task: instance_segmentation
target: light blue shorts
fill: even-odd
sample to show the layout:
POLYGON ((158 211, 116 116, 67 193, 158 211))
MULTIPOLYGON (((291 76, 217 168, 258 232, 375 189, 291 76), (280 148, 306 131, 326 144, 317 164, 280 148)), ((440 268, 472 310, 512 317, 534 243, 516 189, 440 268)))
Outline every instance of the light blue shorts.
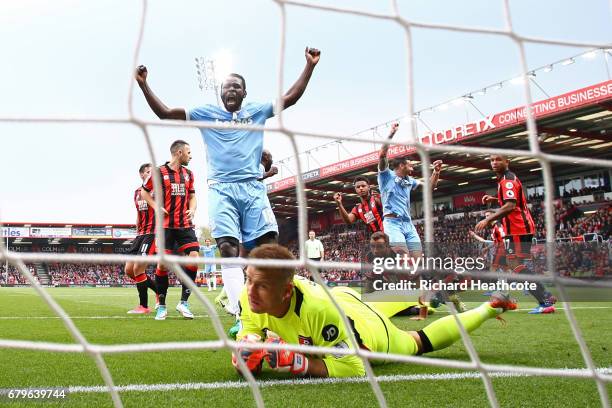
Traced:
POLYGON ((206 264, 205 266, 204 264, 204 269, 203 273, 207 274, 216 271, 216 265, 212 264, 206 264))
POLYGON ((406 246, 410 250, 422 250, 421 241, 419 236, 414 226, 410 220, 406 218, 390 218, 386 217, 383 221, 384 232, 388 235, 391 246, 406 246))
POLYGON ((213 238, 228 237, 233 237, 243 242, 252 241, 269 232, 278 232, 278 226, 268 198, 265 184, 256 180, 250 180, 241 182, 225 183, 213 183, 209 184, 208 202, 209 206, 209 224, 213 238))

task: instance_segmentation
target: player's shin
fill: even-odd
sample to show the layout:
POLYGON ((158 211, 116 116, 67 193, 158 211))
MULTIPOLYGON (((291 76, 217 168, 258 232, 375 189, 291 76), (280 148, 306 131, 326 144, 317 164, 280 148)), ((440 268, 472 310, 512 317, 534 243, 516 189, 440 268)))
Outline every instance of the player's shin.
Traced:
POLYGON ((240 295, 244 286, 244 276, 242 268, 240 266, 232 265, 222 265, 222 277, 224 286, 228 299, 227 310, 234 314, 238 314, 239 309, 238 304, 240 295))
POLYGON ((136 283, 137 290, 139 295, 139 304, 145 308, 149 307, 148 306, 148 301, 147 284, 148 278, 145 272, 141 274, 136 276, 135 276, 134 280, 136 283))
MULTIPOLYGON (((439 350, 447 347, 459 340, 461 336, 459 328, 456 322, 455 317, 451 315, 437 320, 418 332, 423 346, 422 352, 424 353, 439 350)), ((458 314, 459 319, 468 333, 478 328, 484 322, 489 319, 497 317, 504 310, 502 309, 493 307, 488 301, 477 308, 458 314)))
POLYGON ((166 305, 166 297, 169 284, 168 277, 168 271, 157 268, 155 272, 155 281, 157 289, 157 292, 159 296, 159 305, 166 305))
MULTIPOLYGON (((191 280, 191 281, 195 281, 195 279, 197 275, 197 265, 182 265, 183 270, 188 276, 191 280)), ((181 300, 182 302, 186 302, 189 298, 191 293, 191 291, 183 281, 182 283, 181 300)))

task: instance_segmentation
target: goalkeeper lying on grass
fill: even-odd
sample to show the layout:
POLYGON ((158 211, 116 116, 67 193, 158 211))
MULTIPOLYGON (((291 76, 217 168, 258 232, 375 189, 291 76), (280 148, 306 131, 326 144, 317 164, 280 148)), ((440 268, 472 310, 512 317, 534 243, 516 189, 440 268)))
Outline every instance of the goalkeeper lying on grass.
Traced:
MULTIPOLYGON (((284 350, 272 351, 257 349, 255 343, 262 341, 272 332, 265 341, 269 343, 287 343, 348 349, 352 348, 348 333, 339 313, 320 285, 294 275, 294 268, 269 268, 249 266, 246 271, 247 281, 240 299, 242 326, 237 337, 238 341, 245 343, 245 347, 239 350, 238 355, 243 358, 250 370, 255 373, 260 372, 264 359, 272 370, 300 375, 323 377, 365 376, 362 359, 354 355, 325 355, 307 356, 301 353, 284 350)), ((438 350, 449 346, 461 338, 454 316, 446 316, 418 331, 403 331, 393 325, 389 318, 407 307, 408 302, 362 302, 358 293, 346 287, 335 287, 331 292, 348 317, 357 341, 362 348, 376 352, 406 355, 415 355, 438 350)), ((515 301, 500 293, 495 293, 489 301, 474 309, 460 314, 459 318, 468 332, 475 330, 486 320, 497 317, 506 310, 517 309, 515 301)), ((293 260, 294 256, 285 248, 276 244, 265 244, 251 251, 250 258, 293 260)), ((237 365, 233 356, 233 365, 237 365)))

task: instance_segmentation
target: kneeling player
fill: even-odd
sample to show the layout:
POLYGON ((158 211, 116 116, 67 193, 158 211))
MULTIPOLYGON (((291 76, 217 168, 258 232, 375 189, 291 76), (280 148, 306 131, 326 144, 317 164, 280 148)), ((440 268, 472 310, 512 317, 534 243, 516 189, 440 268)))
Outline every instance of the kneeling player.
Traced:
MULTIPOLYGON (((127 254, 147 256, 155 254, 155 217, 153 208, 141 196, 142 187, 139 187, 134 194, 134 201, 137 212, 137 236, 127 254)), ((148 277, 145 271, 147 264, 143 263, 128 261, 125 266, 125 273, 136 282, 139 298, 139 306, 129 311, 128 314, 149 314, 147 288, 153 290, 157 294, 156 286, 148 277)), ((143 181, 150 177, 152 167, 150 163, 140 165, 139 174, 143 181)))
MULTIPOLYGON (((190 257, 199 257, 199 245, 192 222, 197 204, 195 193, 193 173, 185 167, 191 161, 191 152, 189 144, 181 140, 177 140, 171 146, 172 159, 158 168, 162 189, 161 194, 163 201, 165 246, 169 248, 176 248, 177 253, 183 253, 190 257)), ((159 299, 159 306, 155 319, 164 321, 167 315, 166 297, 169 284, 167 269, 160 262, 156 270, 156 282, 159 299)), ((194 319, 187 302, 191 292, 183 281, 181 299, 175 309, 187 319, 194 319)), ((150 193, 153 189, 153 180, 150 176, 143 184, 143 196, 149 202, 153 202, 150 193)), ((197 274, 197 264, 183 265, 183 269, 193 282, 197 274)))
MULTIPOLYGON (((258 372, 264 359, 273 370, 320 377, 344 377, 365 375, 362 359, 354 355, 326 355, 320 358, 286 350, 268 351, 256 348, 256 342, 266 336, 266 332, 273 332, 276 336, 268 336, 267 343, 285 343, 351 349, 348 330, 353 330, 360 347, 376 352, 405 355, 415 355, 443 349, 460 339, 460 332, 453 316, 447 316, 438 320, 419 331, 404 331, 394 326, 388 318, 407 307, 403 302, 362 302, 358 293, 346 287, 333 288, 332 293, 351 323, 351 328, 345 327, 339 313, 322 288, 317 284, 295 276, 293 268, 266 268, 249 266, 247 270, 247 283, 240 299, 242 326, 237 338, 246 344, 237 354, 244 360, 251 371, 258 372)), ((517 304, 505 295, 497 293, 490 300, 477 308, 458 315, 466 330, 470 333, 487 320, 498 316, 506 310, 516 309, 517 304)), ((251 258, 293 260, 292 254, 284 247, 274 244, 266 244, 251 251, 251 258)))

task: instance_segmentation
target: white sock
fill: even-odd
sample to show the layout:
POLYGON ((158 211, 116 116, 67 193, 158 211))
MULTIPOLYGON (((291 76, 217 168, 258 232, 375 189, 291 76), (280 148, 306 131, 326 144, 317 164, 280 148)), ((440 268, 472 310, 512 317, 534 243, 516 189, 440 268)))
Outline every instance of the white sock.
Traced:
POLYGON ((238 314, 239 310, 238 306, 240 295, 244 286, 244 275, 241 267, 231 266, 227 267, 222 267, 222 277, 224 286, 228 299, 227 309, 234 314, 238 314))

